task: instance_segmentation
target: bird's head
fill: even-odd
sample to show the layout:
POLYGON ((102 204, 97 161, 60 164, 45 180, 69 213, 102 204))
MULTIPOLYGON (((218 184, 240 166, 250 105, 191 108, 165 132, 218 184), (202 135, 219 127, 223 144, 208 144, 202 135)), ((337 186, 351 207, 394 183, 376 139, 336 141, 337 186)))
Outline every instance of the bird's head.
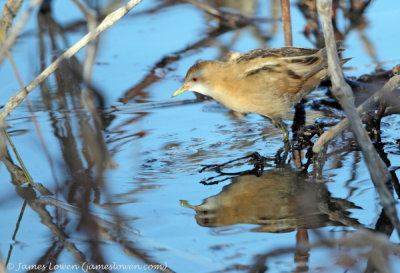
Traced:
POLYGON ((210 82, 212 79, 213 71, 218 67, 218 62, 212 61, 201 61, 192 66, 188 71, 185 78, 184 82, 171 96, 174 97, 179 95, 187 91, 191 91, 199 93, 204 95, 211 96, 210 82))

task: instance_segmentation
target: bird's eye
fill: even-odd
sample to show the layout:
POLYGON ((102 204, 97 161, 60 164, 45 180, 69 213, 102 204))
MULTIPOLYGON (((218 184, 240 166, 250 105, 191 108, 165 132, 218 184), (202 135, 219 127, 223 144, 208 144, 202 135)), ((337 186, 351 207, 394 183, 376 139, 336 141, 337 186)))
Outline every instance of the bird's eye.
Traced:
POLYGON ((192 80, 192 81, 197 82, 198 80, 198 78, 197 77, 193 77, 192 80))

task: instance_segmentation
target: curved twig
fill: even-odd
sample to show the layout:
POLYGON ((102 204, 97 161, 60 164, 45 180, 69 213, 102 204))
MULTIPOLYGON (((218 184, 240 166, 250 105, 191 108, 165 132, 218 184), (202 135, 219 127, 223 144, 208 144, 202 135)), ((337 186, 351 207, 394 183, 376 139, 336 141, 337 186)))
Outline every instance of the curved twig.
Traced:
MULTIPOLYGON (((357 108, 357 114, 361 114, 367 111, 377 103, 387 94, 399 87, 400 87, 400 75, 394 75, 383 87, 383 88, 378 91, 372 96, 367 100, 359 106, 357 108)), ((313 153, 317 153, 321 152, 324 148, 324 146, 348 127, 349 123, 348 119, 346 118, 322 134, 314 144, 313 149, 313 153)))

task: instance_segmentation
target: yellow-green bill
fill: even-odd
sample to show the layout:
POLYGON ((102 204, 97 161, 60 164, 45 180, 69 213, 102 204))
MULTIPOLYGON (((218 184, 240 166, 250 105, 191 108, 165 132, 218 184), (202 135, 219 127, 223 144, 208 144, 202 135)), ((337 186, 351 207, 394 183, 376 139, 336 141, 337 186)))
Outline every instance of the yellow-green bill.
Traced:
POLYGON ((186 200, 180 200, 180 205, 183 207, 194 209, 195 209, 195 206, 188 204, 190 203, 186 200))
POLYGON ((184 87, 184 85, 180 86, 171 96, 171 97, 175 97, 185 92, 185 91, 189 91, 184 87))

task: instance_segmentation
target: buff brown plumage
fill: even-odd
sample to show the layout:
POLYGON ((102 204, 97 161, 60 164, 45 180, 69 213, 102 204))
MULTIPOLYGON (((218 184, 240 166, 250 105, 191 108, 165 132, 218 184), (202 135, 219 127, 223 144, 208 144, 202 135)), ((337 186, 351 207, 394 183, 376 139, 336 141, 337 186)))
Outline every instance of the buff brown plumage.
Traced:
POLYGON ((209 96, 232 110, 243 113, 256 113, 271 119, 274 124, 284 132, 284 141, 288 141, 288 132, 285 125, 282 121, 283 116, 290 110, 292 106, 317 87, 321 81, 327 76, 327 58, 325 49, 315 49, 291 47, 256 49, 232 58, 228 61, 201 61, 192 66, 187 72, 184 82, 180 88, 171 95, 174 97, 188 90, 209 96))

